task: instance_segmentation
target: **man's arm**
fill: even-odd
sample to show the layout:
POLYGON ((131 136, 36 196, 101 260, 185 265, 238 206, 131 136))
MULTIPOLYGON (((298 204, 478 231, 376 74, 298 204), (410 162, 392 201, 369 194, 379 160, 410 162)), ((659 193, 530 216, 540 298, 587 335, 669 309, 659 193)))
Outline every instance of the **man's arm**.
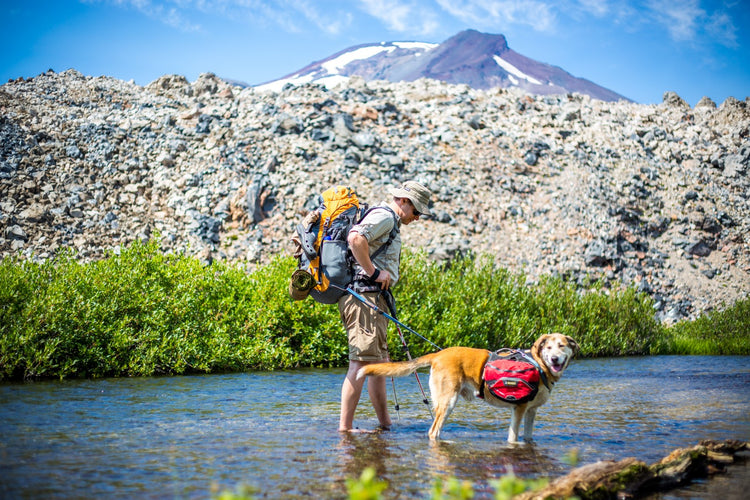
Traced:
MULTIPOLYGON (((349 233, 347 240, 353 256, 369 277, 376 273, 376 269, 370 258, 368 240, 362 235, 355 231, 349 233)), ((385 290, 389 288, 392 279, 389 273, 385 270, 380 269, 375 281, 381 284, 381 288, 385 290)))

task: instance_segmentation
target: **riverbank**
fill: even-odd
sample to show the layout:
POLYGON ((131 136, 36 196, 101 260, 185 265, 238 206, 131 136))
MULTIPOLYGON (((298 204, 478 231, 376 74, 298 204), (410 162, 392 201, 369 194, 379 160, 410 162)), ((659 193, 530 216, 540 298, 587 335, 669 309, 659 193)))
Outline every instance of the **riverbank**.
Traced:
MULTIPOLYGON (((575 469, 550 483, 547 478, 521 479, 511 472, 499 479, 491 482, 496 500, 564 500, 574 498, 581 500, 601 500, 630 498, 661 499, 665 494, 676 498, 738 500, 745 498, 750 476, 747 451, 749 447, 748 442, 703 440, 696 446, 674 450, 658 462, 648 465, 634 458, 595 462, 575 469), (697 481, 702 492, 695 489, 697 481), (719 476, 725 481, 713 481, 719 476)), ((358 480, 347 481, 350 500, 354 498, 382 498, 381 494, 388 489, 388 482, 377 478, 374 468, 366 468, 358 480)), ((432 488, 431 500, 462 500, 475 497, 476 493, 470 481, 459 481, 454 477, 437 479, 432 488)), ((255 498, 250 488, 248 496, 224 491, 219 500, 248 500, 255 498)))
MULTIPOLYGON (((347 344, 336 306, 320 305, 309 298, 296 303, 288 296, 288 283, 296 262, 291 257, 279 258, 253 272, 219 263, 206 267, 195 257, 163 253, 156 238, 145 244, 138 242, 108 258, 84 264, 72 254, 39 263, 5 258, 0 265, 0 380, 17 380, 146 376, 344 366, 347 362, 347 344)), ((496 267, 490 257, 459 258, 448 268, 407 250, 403 256, 404 277, 396 291, 401 320, 439 346, 465 345, 493 350, 503 347, 528 348, 541 333, 561 332, 577 339, 581 357, 624 356, 659 354, 750 354, 746 340, 750 325, 750 301, 740 301, 728 309, 708 314, 697 321, 684 321, 668 327, 655 318, 652 298, 632 288, 608 288, 602 283, 581 287, 558 278, 544 278, 530 285, 526 277, 496 267)), ((416 337, 408 338, 413 356, 434 350, 433 346, 416 337)), ((405 356, 394 335, 388 345, 395 360, 405 356)))

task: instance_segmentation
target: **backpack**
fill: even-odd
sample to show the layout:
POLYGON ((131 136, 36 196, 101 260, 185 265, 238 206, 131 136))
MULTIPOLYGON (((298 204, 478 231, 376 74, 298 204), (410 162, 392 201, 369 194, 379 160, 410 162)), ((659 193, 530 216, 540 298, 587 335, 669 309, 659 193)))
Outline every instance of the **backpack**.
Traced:
MULTIPOLYGON (((391 209, 387 207, 373 207, 368 209, 367 204, 361 203, 353 189, 347 186, 338 185, 325 190, 319 197, 319 206, 308 214, 296 227, 296 233, 292 240, 299 246, 295 255, 298 261, 298 271, 303 270, 312 277, 311 288, 309 294, 316 301, 325 304, 334 304, 346 293, 344 290, 354 281, 354 267, 355 261, 348 246, 347 238, 351 227, 358 223, 371 211, 380 208, 391 209)), ((388 240, 372 254, 371 259, 386 249, 393 239, 398 229, 395 223, 388 240)))
POLYGON ((490 358, 485 365, 483 375, 484 383, 479 397, 483 397, 484 386, 496 397, 506 402, 514 404, 521 404, 533 399, 538 392, 540 379, 547 384, 533 359, 521 351, 513 350, 503 350, 489 354, 490 358))

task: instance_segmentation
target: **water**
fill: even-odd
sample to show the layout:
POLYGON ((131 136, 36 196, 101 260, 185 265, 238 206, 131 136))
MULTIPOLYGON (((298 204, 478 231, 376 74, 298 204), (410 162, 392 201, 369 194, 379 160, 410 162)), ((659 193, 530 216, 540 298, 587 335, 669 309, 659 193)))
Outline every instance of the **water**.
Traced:
MULTIPOLYGON (((508 412, 479 402, 460 401, 443 430, 444 442, 431 445, 426 436, 431 420, 413 376, 395 380, 402 415, 391 432, 343 435, 336 432, 343 370, 308 370, 180 377, 63 381, 0 385, 0 498, 204 498, 242 484, 257 487, 259 498, 345 498, 347 478, 356 477, 369 465, 390 483, 386 498, 426 498, 435 478, 451 475, 474 482, 479 498, 488 498, 493 488, 488 483, 511 470, 522 477, 559 476, 571 470, 565 456, 577 449, 580 464, 632 456, 651 464, 676 448, 695 445, 701 439, 750 439, 750 357, 694 357, 676 356, 575 360, 553 391, 551 400, 538 411, 534 445, 507 445, 508 412)), ((728 476, 659 498, 716 498, 717 492, 706 489, 711 484, 727 484, 720 496, 731 499, 733 489, 742 494, 750 487, 747 466, 735 466, 728 476)), ((363 430, 374 430, 378 422, 365 395, 354 423, 363 430)), ((420 374, 424 386, 429 376, 420 374)))

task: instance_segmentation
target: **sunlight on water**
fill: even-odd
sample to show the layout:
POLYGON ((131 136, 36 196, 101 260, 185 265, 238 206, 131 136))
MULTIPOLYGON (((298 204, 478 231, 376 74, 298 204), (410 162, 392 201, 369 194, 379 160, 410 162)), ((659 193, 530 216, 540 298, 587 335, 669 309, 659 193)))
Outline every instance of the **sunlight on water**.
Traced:
MULTIPOLYGON (((564 459, 573 448, 579 451, 581 464, 633 456, 651 464, 678 447, 695 445, 701 439, 750 439, 750 357, 674 357, 576 360, 554 389, 550 402, 538 411, 534 445, 509 445, 505 442, 510 410, 493 408, 479 401, 460 401, 443 430, 444 442, 432 445, 426 437, 431 418, 413 377, 396 380, 396 390, 401 409, 393 431, 382 433, 339 434, 336 430, 343 370, 309 370, 184 377, 0 384, 0 496, 4 498, 135 498, 209 498, 213 492, 251 484, 273 498, 323 497, 345 498, 345 480, 359 475, 364 467, 373 467, 391 484, 385 495, 392 498, 425 497, 435 478, 450 475, 474 481, 479 497, 490 496, 489 481, 511 471, 524 477, 563 475, 572 468, 564 459)), ((374 430, 377 420, 365 396, 354 423, 364 430, 374 430)))

